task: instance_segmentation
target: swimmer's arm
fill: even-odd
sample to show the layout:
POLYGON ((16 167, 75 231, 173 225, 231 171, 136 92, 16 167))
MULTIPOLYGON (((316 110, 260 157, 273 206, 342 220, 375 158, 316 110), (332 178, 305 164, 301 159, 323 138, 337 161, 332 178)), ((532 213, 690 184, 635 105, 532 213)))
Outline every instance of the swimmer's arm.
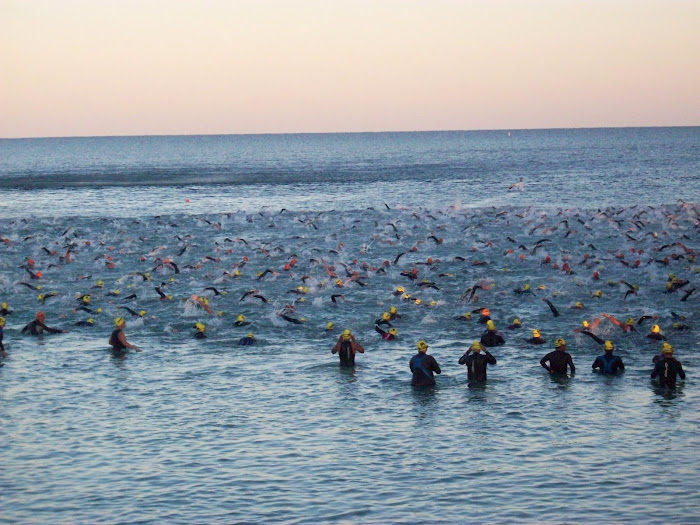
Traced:
POLYGON ((490 364, 495 365, 497 362, 496 358, 491 354, 490 353, 488 350, 484 349, 484 352, 487 359, 487 363, 490 364))
POLYGON ((546 363, 548 360, 547 356, 546 356, 542 358, 540 362, 541 366, 545 368, 547 371, 551 373, 552 371, 551 369, 546 363))
POLYGON ((466 364, 467 357, 470 355, 471 351, 471 349, 470 349, 459 359, 458 364, 462 365, 466 364))
POLYGON ((570 355, 567 361, 571 371, 571 375, 575 373, 575 367, 572 359, 570 355))
POLYGON ((40 322, 36 323, 39 324, 46 332, 51 333, 67 333, 67 330, 58 329, 54 328, 51 328, 40 322))
POLYGON ((127 348, 132 349, 138 352, 139 352, 143 351, 138 347, 129 343, 126 339, 125 334, 121 330, 118 335, 118 338, 121 343, 127 348))

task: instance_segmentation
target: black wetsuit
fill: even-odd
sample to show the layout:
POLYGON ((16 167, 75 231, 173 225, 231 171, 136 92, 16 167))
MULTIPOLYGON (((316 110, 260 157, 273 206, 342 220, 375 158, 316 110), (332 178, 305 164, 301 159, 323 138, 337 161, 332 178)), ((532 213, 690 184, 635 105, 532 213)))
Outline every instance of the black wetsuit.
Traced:
POLYGON ((505 339, 501 335, 494 331, 487 331, 482 335, 481 340, 481 344, 488 347, 493 347, 505 344, 505 339))
POLYGON ((0 354, 1 354, 3 358, 6 354, 5 348, 3 342, 4 333, 3 332, 3 327, 0 327, 0 354))
POLYGON ((490 316, 483 315, 479 318, 478 323, 481 324, 485 324, 490 320, 491 320, 490 316))
POLYGON ((664 357, 656 363, 655 367, 651 374, 651 379, 659 377, 660 385, 663 387, 673 389, 676 387, 676 378, 678 375, 681 379, 685 379, 685 375, 681 363, 673 357, 664 357))
POLYGON ((540 362, 541 365, 550 372, 560 374, 566 374, 567 364, 570 368, 572 374, 575 373, 575 367, 570 354, 565 351, 559 350, 554 350, 542 358, 540 362), (545 365, 549 361, 549 366, 545 365))
POLYGON ((433 373, 441 374, 441 370, 436 360, 430 355, 419 352, 411 358, 409 365, 410 369, 413 374, 412 385, 417 386, 427 386, 436 384, 433 373))
POLYGON ((646 337, 647 338, 658 341, 665 340, 665 337, 659 333, 652 333, 654 332, 647 334, 646 337))
POLYGON ((118 336, 121 330, 115 329, 110 336, 109 343, 112 347, 112 353, 118 356, 123 355, 127 352, 127 347, 121 342, 118 336))
POLYGON ((600 371, 605 374, 616 374, 618 370, 624 370, 625 366, 622 360, 619 356, 613 355, 612 352, 606 352, 605 354, 597 357, 592 365, 592 369, 600 368, 600 371))
POLYGON ((340 347, 338 351, 340 362, 340 366, 347 367, 353 367, 355 364, 355 353, 352 348, 352 340, 344 340, 340 342, 340 347))
POLYGON ((248 337, 244 337, 240 339, 238 344, 244 346, 254 345, 256 341, 255 338, 248 337))
POLYGON ((383 340, 394 340, 395 336, 392 334, 388 332, 383 330, 377 325, 376 324, 374 328, 376 332, 377 332, 381 335, 383 340))
POLYGON ((459 360, 459 364, 463 364, 467 366, 469 381, 485 381, 487 378, 487 364, 495 365, 497 362, 495 358, 486 349, 482 355, 480 352, 472 352, 472 350, 468 350, 459 360))
POLYGON ((206 339, 207 337, 205 333, 200 331, 199 331, 195 333, 194 338, 197 339, 206 339))
POLYGON ((541 337, 535 337, 528 339, 526 342, 533 344, 537 344, 538 345, 547 343, 546 342, 546 340, 541 337))
POLYGON ((36 319, 26 325, 21 331, 21 333, 28 333, 32 335, 41 335, 44 331, 48 333, 62 333, 62 329, 57 329, 51 328, 47 326, 42 322, 36 319))

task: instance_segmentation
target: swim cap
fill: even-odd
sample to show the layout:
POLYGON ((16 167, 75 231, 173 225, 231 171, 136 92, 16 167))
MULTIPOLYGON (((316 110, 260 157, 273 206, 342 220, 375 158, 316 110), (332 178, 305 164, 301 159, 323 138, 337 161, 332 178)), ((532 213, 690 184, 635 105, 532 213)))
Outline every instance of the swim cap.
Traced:
POLYGON ((43 311, 39 311, 38 313, 37 311, 36 318, 40 320, 46 319, 45 318, 45 313, 43 311))
POLYGON ((345 340, 349 340, 350 339, 352 335, 350 330, 349 329, 345 329, 342 334, 342 338, 345 340))
POLYGON ((119 295, 120 294, 120 290, 116 289, 111 292, 115 295, 119 295))
POLYGON ((555 348, 558 348, 566 345, 566 341, 562 338, 557 338, 559 339, 556 339, 554 344, 555 348))
POLYGON ((326 325, 326 330, 332 330, 334 326, 332 322, 328 321, 326 325))
POLYGON ((530 285, 531 284, 527 283, 523 286, 523 290, 528 291, 526 290, 530 290, 530 285))
POLYGON ((600 297, 602 296, 602 292, 601 290, 597 290, 594 294, 595 297, 600 297))
POLYGON ((666 342, 665 341, 662 345, 661 350, 662 354, 668 354, 673 353, 673 348, 670 343, 666 342))
POLYGON ((538 329, 534 329, 532 332, 533 337, 535 338, 539 338, 540 336, 541 335, 539 330, 538 329))
POLYGON ((395 328, 390 328, 388 332, 392 335, 395 336, 398 334, 398 330, 395 328))
POLYGON ((574 308, 583 308, 583 303, 580 301, 576 301, 574 306, 576 307, 574 308))
POLYGON ((3 302, 1 306, 2 309, 6 309, 8 308, 8 304, 7 302, 3 302))
POLYGON ((139 316, 141 317, 145 317, 146 315, 146 311, 144 310, 140 310, 139 312, 139 316))
POLYGON ((404 293, 402 297, 402 298, 406 300, 410 298, 410 294, 408 293, 404 293))
POLYGON ((241 274, 240 270, 238 269, 237 268, 234 272, 235 277, 236 276, 240 276, 241 274))
POLYGON ((391 306, 390 309, 390 313, 392 314, 396 314, 397 312, 397 308, 395 306, 391 306))
POLYGON ((389 320, 391 316, 390 316, 389 312, 384 312, 382 315, 382 319, 385 320, 389 320))
POLYGON ((606 351, 610 351, 614 349, 614 345, 611 340, 606 340, 604 344, 604 348, 606 351))
POLYGON ((429 304, 431 305, 429 306, 434 306, 436 305, 436 301, 432 300, 431 300, 429 304))
POLYGON ((654 333, 658 333, 660 332, 660 328, 659 325, 653 325, 651 328, 651 332, 654 333))
POLYGON ((245 335, 247 336, 245 337, 249 338, 254 339, 254 335, 253 333, 249 333, 245 335))
POLYGON ((205 329, 206 328, 204 324, 200 322, 197 322, 194 326, 198 331, 203 332, 205 329))
POLYGON ((635 319, 630 317, 626 321, 626 325, 631 326, 633 326, 635 323, 635 319))
POLYGON ((426 341, 422 340, 421 340, 417 342, 417 347, 420 352, 426 352, 428 348, 428 345, 426 341))
POLYGON ((466 312, 461 316, 467 319, 471 319, 472 315, 471 312, 466 312))
POLYGON ((341 279, 337 279, 335 282, 336 287, 337 286, 341 286, 343 285, 343 281, 341 279))
POLYGON ((97 308, 96 312, 99 313, 103 312, 102 311, 102 308, 97 308))
POLYGON ((547 287, 543 284, 540 284, 538 287, 539 290, 545 290, 546 288, 547 287))
POLYGON ((45 297, 44 294, 39 294, 37 297, 38 300, 40 301, 44 300, 45 297))
POLYGON ((521 321, 517 318, 514 318, 512 324, 518 326, 522 325, 521 324, 521 321))
POLYGON ((490 320, 486 323, 488 331, 494 331, 496 328, 495 323, 491 320, 490 320))
POLYGON ((122 317, 117 317, 114 322, 116 326, 121 326, 121 325, 125 324, 125 319, 122 317))
POLYGON ((474 341, 471 346, 470 349, 473 351, 481 351, 483 348, 480 342, 481 341, 474 341))
POLYGON ((6 322, 4 318, 2 317, 0 317, 0 326, 5 326, 5 322, 6 322))
POLYGON ((589 324, 587 320, 585 320, 582 322, 582 326, 585 328, 588 328, 589 326, 589 324))
POLYGON ((415 304, 419 305, 421 304, 421 300, 418 298, 414 300, 415 304))
POLYGON ((89 303, 91 299, 90 297, 91 296, 86 294, 82 296, 82 301, 87 304, 88 303, 89 303))
POLYGON ((237 317, 237 322, 244 322, 245 320, 245 319, 244 315, 240 314, 237 317))
POLYGON ((94 319, 92 318, 88 318, 87 321, 87 323, 92 324, 94 323, 94 319))
POLYGON ((669 290, 672 288, 673 284, 671 282, 667 282, 666 285, 666 289, 669 290))
POLYGON ((397 287, 396 291, 400 293, 404 293, 405 291, 404 287, 400 287, 402 286, 398 287, 397 287))
POLYGON ((481 310, 481 314, 484 316, 490 316, 490 310, 486 308, 485 308, 481 310))

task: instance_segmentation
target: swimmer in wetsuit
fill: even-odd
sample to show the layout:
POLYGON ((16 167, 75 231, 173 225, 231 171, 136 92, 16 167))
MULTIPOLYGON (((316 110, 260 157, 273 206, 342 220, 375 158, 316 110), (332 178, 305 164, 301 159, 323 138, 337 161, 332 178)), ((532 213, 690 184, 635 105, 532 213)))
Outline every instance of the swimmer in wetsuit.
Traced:
POLYGON ((45 318, 45 313, 41 311, 36 313, 36 318, 25 326, 21 331, 21 333, 28 333, 31 335, 40 335, 45 332, 50 333, 67 333, 67 330, 51 328, 44 324, 45 318))
POLYGON ((659 378, 659 383, 661 387, 672 390, 676 388, 676 378, 679 377, 684 380, 685 376, 681 363, 673 357, 673 347, 669 344, 665 342, 662 346, 662 358, 656 362, 655 367, 651 374, 651 379, 659 378))
POLYGON ((566 341, 562 338, 558 338, 555 342, 555 350, 549 353, 542 358, 540 362, 541 366, 545 368, 550 374, 566 374, 567 366, 570 368, 572 374, 575 374, 575 367, 570 354, 566 352, 566 341))
POLYGON ((112 348, 112 352, 114 356, 121 356, 125 355, 127 349, 132 349, 138 352, 143 351, 138 347, 129 343, 126 338, 124 331, 126 324, 124 317, 117 317, 115 320, 115 329, 110 336, 108 341, 112 348))
POLYGON ((4 345, 3 340, 4 334, 3 332, 5 324, 5 320, 4 317, 0 317, 0 355, 3 359, 7 357, 7 354, 4 345))
POLYGON ((605 354, 597 357, 592 365, 592 370, 600 369, 600 372, 604 374, 610 374, 615 375, 618 370, 624 371, 625 366, 621 358, 618 356, 613 355, 614 345, 612 341, 606 340, 604 343, 605 354))
POLYGON ((355 357, 356 353, 364 353, 364 348, 358 343, 356 341, 354 336, 349 329, 345 329, 332 349, 332 354, 339 353, 340 365, 342 367, 353 367, 355 364, 355 357))
POLYGON ((248 333, 247 335, 239 340, 238 344, 242 346, 248 346, 256 344, 256 339, 253 333, 248 333))
POLYGON ((192 327, 196 329, 194 336, 195 339, 206 339, 207 337, 205 333, 206 327, 203 323, 199 322, 198 322, 192 327))
POLYGON ((436 384, 433 373, 440 374, 441 370, 439 365, 433 356, 427 354, 428 346, 427 341, 421 340, 417 342, 418 353, 412 357, 409 363, 409 367, 413 375, 411 384, 414 386, 429 386, 436 384))
POLYGON ((489 319, 486 324, 487 324, 487 331, 482 334, 481 339, 481 344, 488 347, 492 347, 499 346, 505 344, 505 339, 496 331, 496 327, 494 322, 489 319))
POLYGON ((534 329, 532 332, 532 338, 528 339, 527 342, 533 344, 537 344, 537 345, 546 343, 545 339, 541 337, 540 331, 538 329, 534 329))
POLYGON ((380 334, 381 335, 383 340, 393 340, 397 338, 398 333, 397 329, 393 327, 388 330, 388 332, 383 330, 377 325, 375 324, 374 328, 376 332, 380 334))
POLYGON ((646 335, 646 338, 659 341, 663 340, 666 338, 660 333, 660 329, 659 325, 653 325, 651 328, 650 333, 646 335))
POLYGON ((458 360, 459 364, 467 365, 468 377, 468 381, 473 381, 482 382, 487 380, 487 364, 495 365, 498 361, 483 347, 479 341, 474 341, 468 351, 458 360), (480 354, 483 349, 484 354, 480 354))

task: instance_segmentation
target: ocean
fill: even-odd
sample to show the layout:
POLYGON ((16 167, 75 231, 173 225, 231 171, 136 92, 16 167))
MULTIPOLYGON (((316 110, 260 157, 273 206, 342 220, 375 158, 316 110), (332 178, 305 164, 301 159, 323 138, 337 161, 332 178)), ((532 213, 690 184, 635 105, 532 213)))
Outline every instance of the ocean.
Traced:
POLYGON ((0 301, 8 303, 4 340, 8 355, 0 369, 0 435, 4 444, 0 472, 0 518, 3 523, 477 523, 484 521, 546 523, 700 523, 700 400, 697 377, 699 313, 700 251, 700 127, 278 135, 0 139, 0 301), (485 329, 478 321, 480 308, 487 308, 507 343, 491 349, 496 360, 483 384, 470 383, 458 360, 485 329), (688 375, 674 391, 662 390, 649 377, 661 344, 646 337, 656 323, 688 375), (408 363, 422 338, 442 368, 435 387, 413 388, 408 363), (627 369, 617 377, 595 373, 590 366, 603 347, 580 329, 585 319, 600 340, 612 340, 627 369), (576 374, 551 377, 538 362, 561 336, 576 365, 576 374), (331 349, 345 327, 365 346, 352 369, 341 368, 331 349), (144 350, 114 358, 107 343, 117 316, 126 318, 128 340, 144 350), (397 340, 383 341, 373 323, 393 305, 399 311, 397 340), (68 332, 30 337, 20 332, 39 310, 46 312, 46 324, 68 332), (546 345, 527 343, 533 329, 541 330, 546 345), (624 331, 611 320, 633 320, 634 331, 624 331), (206 339, 194 339, 198 321, 206 326, 206 339), (255 334, 256 345, 238 345, 247 332, 255 334), (507 328, 517 316, 523 328, 507 328), (209 313, 193 296, 208 300, 209 313), (240 314, 251 324, 234 325, 240 314))

